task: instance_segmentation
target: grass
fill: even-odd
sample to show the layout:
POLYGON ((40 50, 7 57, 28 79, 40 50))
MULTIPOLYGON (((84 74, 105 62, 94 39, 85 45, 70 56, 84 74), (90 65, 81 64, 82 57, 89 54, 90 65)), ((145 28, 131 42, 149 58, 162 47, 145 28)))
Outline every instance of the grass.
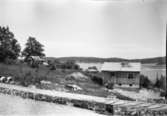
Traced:
MULTIPOLYGON (((14 78, 15 84, 24 86, 35 85, 37 88, 44 89, 54 90, 63 91, 88 95, 103 97, 106 97, 111 94, 103 85, 100 85, 96 82, 92 81, 92 77, 88 75, 87 75, 88 77, 89 78, 84 81, 76 80, 77 79, 71 80, 66 80, 65 76, 74 72, 80 72, 86 75, 86 73, 79 70, 65 70, 59 69, 53 70, 49 70, 49 68, 45 66, 40 66, 39 69, 35 69, 30 67, 27 65, 22 63, 10 65, 0 63, 0 75, 7 76, 13 76, 14 78), (71 83, 79 86, 83 89, 81 90, 75 91, 67 89, 64 85, 71 84, 71 83), (40 83, 41 80, 51 81, 51 84, 47 84, 45 85, 40 83)), ((114 94, 118 97, 117 98, 129 100, 128 98, 122 95, 113 93, 114 94)), ((96 76, 100 77, 103 75, 99 74, 96 74, 96 76)))
POLYGON ((65 79, 66 75, 70 74, 74 72, 81 72, 83 71, 75 70, 65 70, 59 69, 53 70, 49 70, 49 68, 45 66, 40 66, 39 69, 35 69, 30 67, 25 64, 21 63, 17 64, 9 65, 1 63, 0 64, 0 75, 7 76, 13 76, 16 83, 20 85, 27 86, 31 85, 35 85, 39 88, 44 89, 53 89, 57 90, 61 89, 62 90, 64 89, 66 84, 72 83, 77 85, 81 87, 83 89, 79 91, 75 91, 69 90, 69 92, 79 93, 83 94, 92 95, 96 96, 105 97, 109 95, 108 91, 102 86, 99 85, 95 83, 89 78, 85 81, 74 80, 70 81, 65 79), (52 82, 52 84, 45 86, 44 86, 41 84, 40 83, 41 80, 44 80, 52 82))
POLYGON ((44 66, 41 66, 37 69, 32 68, 28 66, 25 64, 17 64, 9 65, 1 63, 0 64, 0 75, 7 76, 13 76, 15 81, 19 82, 22 81, 27 81, 32 79, 37 80, 45 80, 53 82, 53 83, 58 81, 59 80, 61 79, 59 78, 64 78, 66 75, 71 73, 75 71, 71 70, 67 70, 65 71, 59 70, 49 70, 49 68, 44 66))

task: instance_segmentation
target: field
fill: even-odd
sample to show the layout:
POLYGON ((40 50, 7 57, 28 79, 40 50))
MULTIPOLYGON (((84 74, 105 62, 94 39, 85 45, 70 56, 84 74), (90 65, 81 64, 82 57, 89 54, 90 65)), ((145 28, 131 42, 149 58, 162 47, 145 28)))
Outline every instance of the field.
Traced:
POLYGON ((26 64, 22 64, 8 65, 0 63, 0 75, 7 76, 11 76, 15 77, 15 84, 26 86, 29 86, 34 85, 39 88, 42 89, 50 89, 61 91, 72 92, 76 93, 75 92, 83 94, 87 94, 92 95, 105 97, 109 95, 108 91, 103 87, 99 85, 94 83, 89 77, 85 80, 83 80, 85 81, 76 79, 68 80, 67 81, 66 76, 75 72, 83 72, 79 70, 63 70, 59 69, 55 70, 49 70, 49 68, 45 66, 42 66, 37 70, 33 68, 28 67, 26 64), (73 84, 77 85, 83 89, 81 90, 75 91, 67 89, 66 90, 66 85, 69 84, 73 84), (41 82, 42 80, 47 81, 52 83, 50 84, 40 84, 40 80, 41 82), (28 72, 28 76, 27 74, 28 72))

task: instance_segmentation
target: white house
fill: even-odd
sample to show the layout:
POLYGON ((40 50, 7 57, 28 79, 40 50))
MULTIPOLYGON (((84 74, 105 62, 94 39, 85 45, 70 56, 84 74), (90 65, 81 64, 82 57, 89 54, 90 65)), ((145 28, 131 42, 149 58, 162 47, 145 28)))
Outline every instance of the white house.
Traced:
POLYGON ((141 63, 137 62, 105 62, 102 67, 101 70, 101 71, 104 75, 104 79, 107 81, 115 83, 114 84, 114 86, 125 87, 132 87, 139 88, 140 80, 141 63))

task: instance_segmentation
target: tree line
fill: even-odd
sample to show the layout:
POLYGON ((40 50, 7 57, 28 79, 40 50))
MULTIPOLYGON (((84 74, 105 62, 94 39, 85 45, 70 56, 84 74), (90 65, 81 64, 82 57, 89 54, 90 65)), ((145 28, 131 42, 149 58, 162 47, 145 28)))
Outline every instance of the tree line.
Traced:
POLYGON ((31 56, 37 56, 41 57, 45 56, 44 51, 44 45, 43 45, 38 41, 37 41, 35 37, 28 37, 28 39, 25 45, 25 47, 22 52, 21 49, 21 47, 19 43, 15 37, 13 31, 12 33, 7 25, 7 27, 1 26, 0 27, 0 62, 6 62, 10 60, 15 60, 20 56, 25 57, 25 61, 31 56))

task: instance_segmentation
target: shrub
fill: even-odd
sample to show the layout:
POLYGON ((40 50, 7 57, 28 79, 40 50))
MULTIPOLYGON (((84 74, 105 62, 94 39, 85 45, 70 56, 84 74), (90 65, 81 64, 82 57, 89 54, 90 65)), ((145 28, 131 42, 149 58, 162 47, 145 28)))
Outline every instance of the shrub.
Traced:
POLYGON ((50 70, 56 70, 56 68, 54 64, 49 64, 49 66, 48 66, 50 70))
POLYGON ((95 66, 91 66, 93 67, 88 67, 88 69, 93 69, 97 70, 97 67, 95 66))
POLYGON ((28 86, 30 83, 31 85, 31 83, 33 76, 31 72, 30 71, 22 75, 16 77, 15 80, 15 81, 19 81, 21 85, 26 86, 28 86))
POLYGON ((32 68, 39 68, 39 62, 37 61, 27 61, 27 64, 32 68))
POLYGON ((163 91, 161 93, 160 91, 160 96, 163 97, 165 97, 166 93, 167 92, 163 91))
POLYGON ((159 78, 157 76, 156 81, 154 85, 154 87, 159 88, 161 87, 161 82, 159 78))
POLYGON ((79 70, 80 69, 79 65, 75 64, 74 67, 75 70, 79 70))
POLYGON ((56 70, 56 68, 53 64, 50 68, 50 70, 56 70))
POLYGON ((8 58, 6 58, 4 62, 6 63, 4 64, 15 64, 16 62, 16 60, 8 58))
POLYGON ((91 78, 92 81, 100 85, 103 85, 103 79, 102 78, 95 75, 94 74, 91 78))
POLYGON ((106 82, 105 87, 109 89, 113 89, 114 85, 114 83, 110 82, 111 83, 107 83, 106 82))
POLYGON ((20 85, 28 87, 26 86, 28 86, 32 84, 35 85, 40 84, 41 80, 46 80, 46 76, 40 76, 39 77, 38 72, 28 71, 29 72, 24 72, 24 73, 15 77, 14 78, 14 79, 17 83, 18 81, 20 85))
POLYGON ((150 80, 149 80, 147 76, 141 75, 140 76, 140 87, 146 88, 150 88, 148 87, 152 86, 152 84, 150 80))
POLYGON ((108 112, 113 114, 114 112, 114 110, 113 105, 111 105, 107 104, 106 107, 106 111, 108 111, 108 112))
POLYGON ((161 74, 161 78, 158 78, 158 74, 156 80, 156 81, 154 85, 154 87, 165 90, 166 88, 165 84, 166 80, 166 77, 162 75, 161 74))
POLYGON ((78 64, 77 64, 73 61, 65 61, 67 62, 60 64, 62 65, 58 64, 61 65, 59 67, 63 69, 72 69, 79 70, 80 68, 78 64))

